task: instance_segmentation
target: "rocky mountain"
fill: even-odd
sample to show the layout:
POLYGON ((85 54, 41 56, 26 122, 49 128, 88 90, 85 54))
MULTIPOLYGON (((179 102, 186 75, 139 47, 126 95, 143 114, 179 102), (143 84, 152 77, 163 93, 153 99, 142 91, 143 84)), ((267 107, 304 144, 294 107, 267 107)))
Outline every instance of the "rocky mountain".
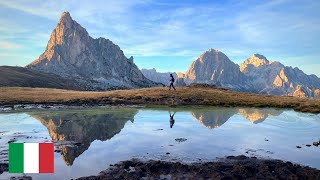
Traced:
POLYGON ((246 90, 250 89, 250 83, 248 83, 246 78, 244 74, 240 70, 239 66, 230 60, 225 54, 218 50, 210 49, 204 53, 191 64, 189 68, 185 74, 185 80, 187 84, 193 83, 197 83, 218 84, 222 87, 237 90, 246 90))
POLYGON ((187 84, 196 83, 205 83, 223 87, 229 89, 247 92, 276 95, 286 95, 304 97, 318 97, 320 89, 320 79, 314 75, 308 75, 299 69, 286 66, 276 61, 270 61, 264 56, 259 54, 255 54, 244 61, 240 66, 234 63, 224 54, 218 50, 210 49, 204 53, 192 63, 184 76, 185 81, 187 84))
POLYGON ((182 76, 183 75, 182 73, 168 72, 163 73, 159 72, 157 72, 155 68, 151 69, 141 69, 141 71, 145 77, 153 81, 158 83, 162 83, 163 85, 167 85, 167 86, 171 83, 169 82, 170 78, 170 74, 174 74, 173 75, 175 79, 175 83, 173 83, 177 86, 184 86, 186 85, 182 76))
POLYGON ((290 95, 302 97, 313 97, 315 90, 320 88, 320 80, 317 76, 313 75, 308 75, 299 69, 286 66, 276 61, 272 62, 262 55, 255 54, 246 60, 240 65, 240 70, 249 78, 250 82, 254 85, 256 92, 265 94, 280 95, 290 95))
POLYGON ((69 12, 63 12, 56 27, 52 32, 45 51, 41 56, 26 67, 28 68, 44 72, 51 73, 67 78, 75 80, 83 84, 87 84, 89 89, 107 89, 115 87, 126 88, 148 87, 158 85, 145 77, 133 62, 133 57, 127 58, 124 54, 121 48, 108 39, 102 38, 93 39, 83 27, 71 18, 69 12))

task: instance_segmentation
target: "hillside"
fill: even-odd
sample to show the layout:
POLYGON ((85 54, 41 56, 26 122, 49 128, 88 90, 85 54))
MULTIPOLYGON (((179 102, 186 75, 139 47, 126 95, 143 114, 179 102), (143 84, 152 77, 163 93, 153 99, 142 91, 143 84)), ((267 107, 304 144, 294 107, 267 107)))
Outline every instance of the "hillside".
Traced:
POLYGON ((20 87, 31 87, 46 88, 50 88, 67 89, 80 90, 80 88, 77 84, 70 80, 65 79, 59 76, 52 74, 45 73, 36 71, 21 67, 4 66, 0 66, 0 86, 5 87, 19 86, 20 87))
POLYGON ((57 104, 83 106, 84 105, 94 105, 92 106, 103 105, 135 104, 176 106, 191 105, 230 106, 263 107, 288 108, 292 108, 298 111, 307 112, 320 113, 320 99, 296 98, 298 97, 281 96, 261 95, 237 92, 223 89, 207 87, 181 87, 177 88, 177 91, 170 91, 166 88, 148 88, 129 90, 118 90, 103 92, 76 91, 52 89, 30 88, 2 88, 0 90, 0 105, 31 104, 37 104, 52 105, 57 104))

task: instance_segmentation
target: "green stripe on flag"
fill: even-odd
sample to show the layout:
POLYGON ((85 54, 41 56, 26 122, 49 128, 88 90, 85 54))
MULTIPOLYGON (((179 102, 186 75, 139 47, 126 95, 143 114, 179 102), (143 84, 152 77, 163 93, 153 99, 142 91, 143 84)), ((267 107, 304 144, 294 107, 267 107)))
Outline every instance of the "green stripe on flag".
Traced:
POLYGON ((23 143, 10 143, 9 146, 9 173, 23 173, 24 169, 24 147, 23 143))

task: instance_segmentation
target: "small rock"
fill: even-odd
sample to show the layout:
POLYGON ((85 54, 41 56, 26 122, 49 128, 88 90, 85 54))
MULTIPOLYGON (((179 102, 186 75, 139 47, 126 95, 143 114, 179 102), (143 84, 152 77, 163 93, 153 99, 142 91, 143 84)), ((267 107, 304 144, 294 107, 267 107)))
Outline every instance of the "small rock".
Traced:
POLYGON ((270 141, 267 139, 265 139, 265 141, 270 141))
POLYGON ((312 146, 310 144, 306 144, 307 148, 308 147, 312 146))
POLYGON ((56 149, 55 151, 54 149, 54 152, 59 153, 61 153, 61 150, 60 149, 56 149))
POLYGON ((167 153, 167 155, 171 153, 167 152, 166 155, 167 153))
POLYGON ((296 146, 297 148, 301 148, 301 146, 296 146))
POLYGON ((313 142, 314 147, 315 146, 319 146, 319 142, 313 142))
POLYGON ((188 140, 185 138, 176 138, 175 141, 180 142, 184 142, 188 140))
POLYGON ((12 139, 8 141, 8 145, 10 143, 16 142, 16 140, 14 139, 12 139))

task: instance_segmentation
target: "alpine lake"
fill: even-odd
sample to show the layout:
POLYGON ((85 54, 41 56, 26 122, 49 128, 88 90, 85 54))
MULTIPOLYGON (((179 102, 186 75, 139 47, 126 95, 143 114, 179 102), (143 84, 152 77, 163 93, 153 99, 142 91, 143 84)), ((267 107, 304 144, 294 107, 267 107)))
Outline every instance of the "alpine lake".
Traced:
MULTIPOLYGON (((292 110, 267 108, 238 108, 194 106, 172 108, 168 107, 107 107, 78 109, 74 108, 65 108, 53 110, 38 109, 34 110, 4 112, 0 113, 0 163, 8 163, 8 142, 53 142, 55 146, 54 159, 54 174, 24 174, 35 179, 69 179, 98 174, 99 172, 120 161, 136 158, 146 160, 180 161, 186 163, 211 161, 231 155, 245 155, 250 157, 278 159, 312 167, 320 169, 320 147, 313 145, 314 141, 319 141, 320 135, 320 115, 296 112, 292 110)), ((0 173, 0 179, 6 179, 19 174, 0 173)))

